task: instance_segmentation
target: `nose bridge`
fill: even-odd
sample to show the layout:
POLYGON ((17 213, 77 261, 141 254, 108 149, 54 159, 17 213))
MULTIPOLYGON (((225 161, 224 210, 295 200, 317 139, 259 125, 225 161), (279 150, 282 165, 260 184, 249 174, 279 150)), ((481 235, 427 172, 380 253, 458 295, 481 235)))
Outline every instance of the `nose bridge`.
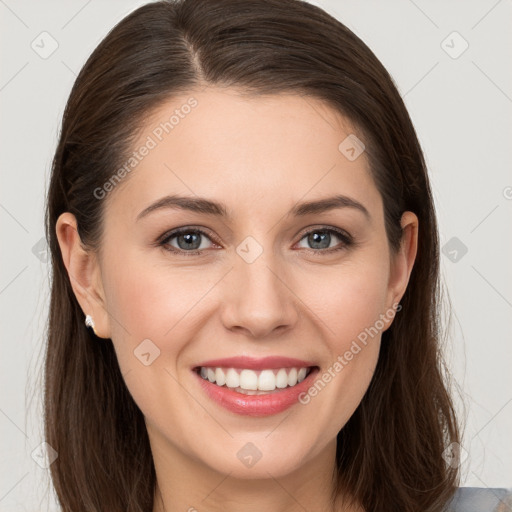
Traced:
POLYGON ((230 298, 224 305, 224 321, 227 328, 243 328, 251 332, 253 336, 258 337, 266 335, 277 327, 290 326, 295 322, 297 316, 293 302, 291 293, 283 282, 285 278, 281 262, 271 246, 265 246, 252 236, 248 236, 236 248, 236 253, 234 257, 234 267, 230 277, 232 283, 230 298))

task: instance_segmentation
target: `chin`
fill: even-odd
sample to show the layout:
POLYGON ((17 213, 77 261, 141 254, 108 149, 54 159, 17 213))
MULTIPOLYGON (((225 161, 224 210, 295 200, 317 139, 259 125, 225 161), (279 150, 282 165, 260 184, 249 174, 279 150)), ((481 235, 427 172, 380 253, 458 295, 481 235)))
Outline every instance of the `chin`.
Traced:
POLYGON ((283 477, 298 470, 304 463, 306 456, 306 452, 297 450, 298 446, 305 447, 305 443, 295 440, 284 442, 280 439, 276 439, 273 443, 268 437, 268 432, 250 436, 252 441, 248 440, 246 435, 243 440, 231 439, 229 445, 225 444, 209 452, 207 458, 203 458, 204 462, 212 469, 224 474, 229 474, 231 478, 248 479, 263 479, 283 477))

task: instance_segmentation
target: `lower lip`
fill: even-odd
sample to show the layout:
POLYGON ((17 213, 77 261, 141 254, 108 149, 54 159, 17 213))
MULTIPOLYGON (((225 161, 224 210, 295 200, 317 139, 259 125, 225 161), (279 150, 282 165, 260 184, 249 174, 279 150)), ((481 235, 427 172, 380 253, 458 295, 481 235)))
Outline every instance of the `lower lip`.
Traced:
POLYGON ((202 378, 195 370, 193 372, 199 380, 202 388, 210 398, 225 408, 232 412, 242 415, 258 417, 274 415, 282 412, 298 402, 298 398, 301 393, 306 392, 311 385, 315 376, 319 372, 319 368, 313 368, 304 380, 294 386, 285 388, 283 390, 260 395, 248 395, 237 392, 223 386, 222 387, 202 378))

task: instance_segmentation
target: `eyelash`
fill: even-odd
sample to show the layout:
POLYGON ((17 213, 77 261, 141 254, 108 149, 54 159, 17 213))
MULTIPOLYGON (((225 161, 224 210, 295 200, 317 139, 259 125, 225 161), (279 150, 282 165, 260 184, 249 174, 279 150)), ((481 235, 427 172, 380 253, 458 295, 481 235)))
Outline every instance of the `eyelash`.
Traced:
MULTIPOLYGON (((220 244, 202 229, 190 227, 184 227, 166 233, 158 240, 156 245, 171 253, 178 255, 193 256, 202 254, 206 249, 189 251, 181 250, 168 245, 170 240, 182 234, 198 233, 206 237, 215 243, 220 244)), ((299 240, 299 242, 308 235, 316 232, 329 233, 333 233, 342 240, 341 246, 327 249, 305 249, 310 253, 317 255, 331 254, 341 250, 345 250, 351 246, 355 245, 353 238, 347 233, 338 229, 330 227, 323 228, 316 228, 304 233, 299 240)))

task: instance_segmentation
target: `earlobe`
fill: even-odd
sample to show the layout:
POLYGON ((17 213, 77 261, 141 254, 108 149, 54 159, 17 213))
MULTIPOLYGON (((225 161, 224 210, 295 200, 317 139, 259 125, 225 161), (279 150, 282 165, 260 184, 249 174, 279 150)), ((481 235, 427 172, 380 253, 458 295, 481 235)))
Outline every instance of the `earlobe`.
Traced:
POLYGON ((56 232, 64 265, 66 267, 73 291, 84 313, 84 322, 86 315, 90 315, 94 320, 95 326, 95 332, 99 337, 110 338, 110 333, 108 317, 105 305, 105 299, 97 259, 95 254, 85 249, 78 233, 76 219, 73 214, 66 212, 60 215, 56 224, 56 232))

